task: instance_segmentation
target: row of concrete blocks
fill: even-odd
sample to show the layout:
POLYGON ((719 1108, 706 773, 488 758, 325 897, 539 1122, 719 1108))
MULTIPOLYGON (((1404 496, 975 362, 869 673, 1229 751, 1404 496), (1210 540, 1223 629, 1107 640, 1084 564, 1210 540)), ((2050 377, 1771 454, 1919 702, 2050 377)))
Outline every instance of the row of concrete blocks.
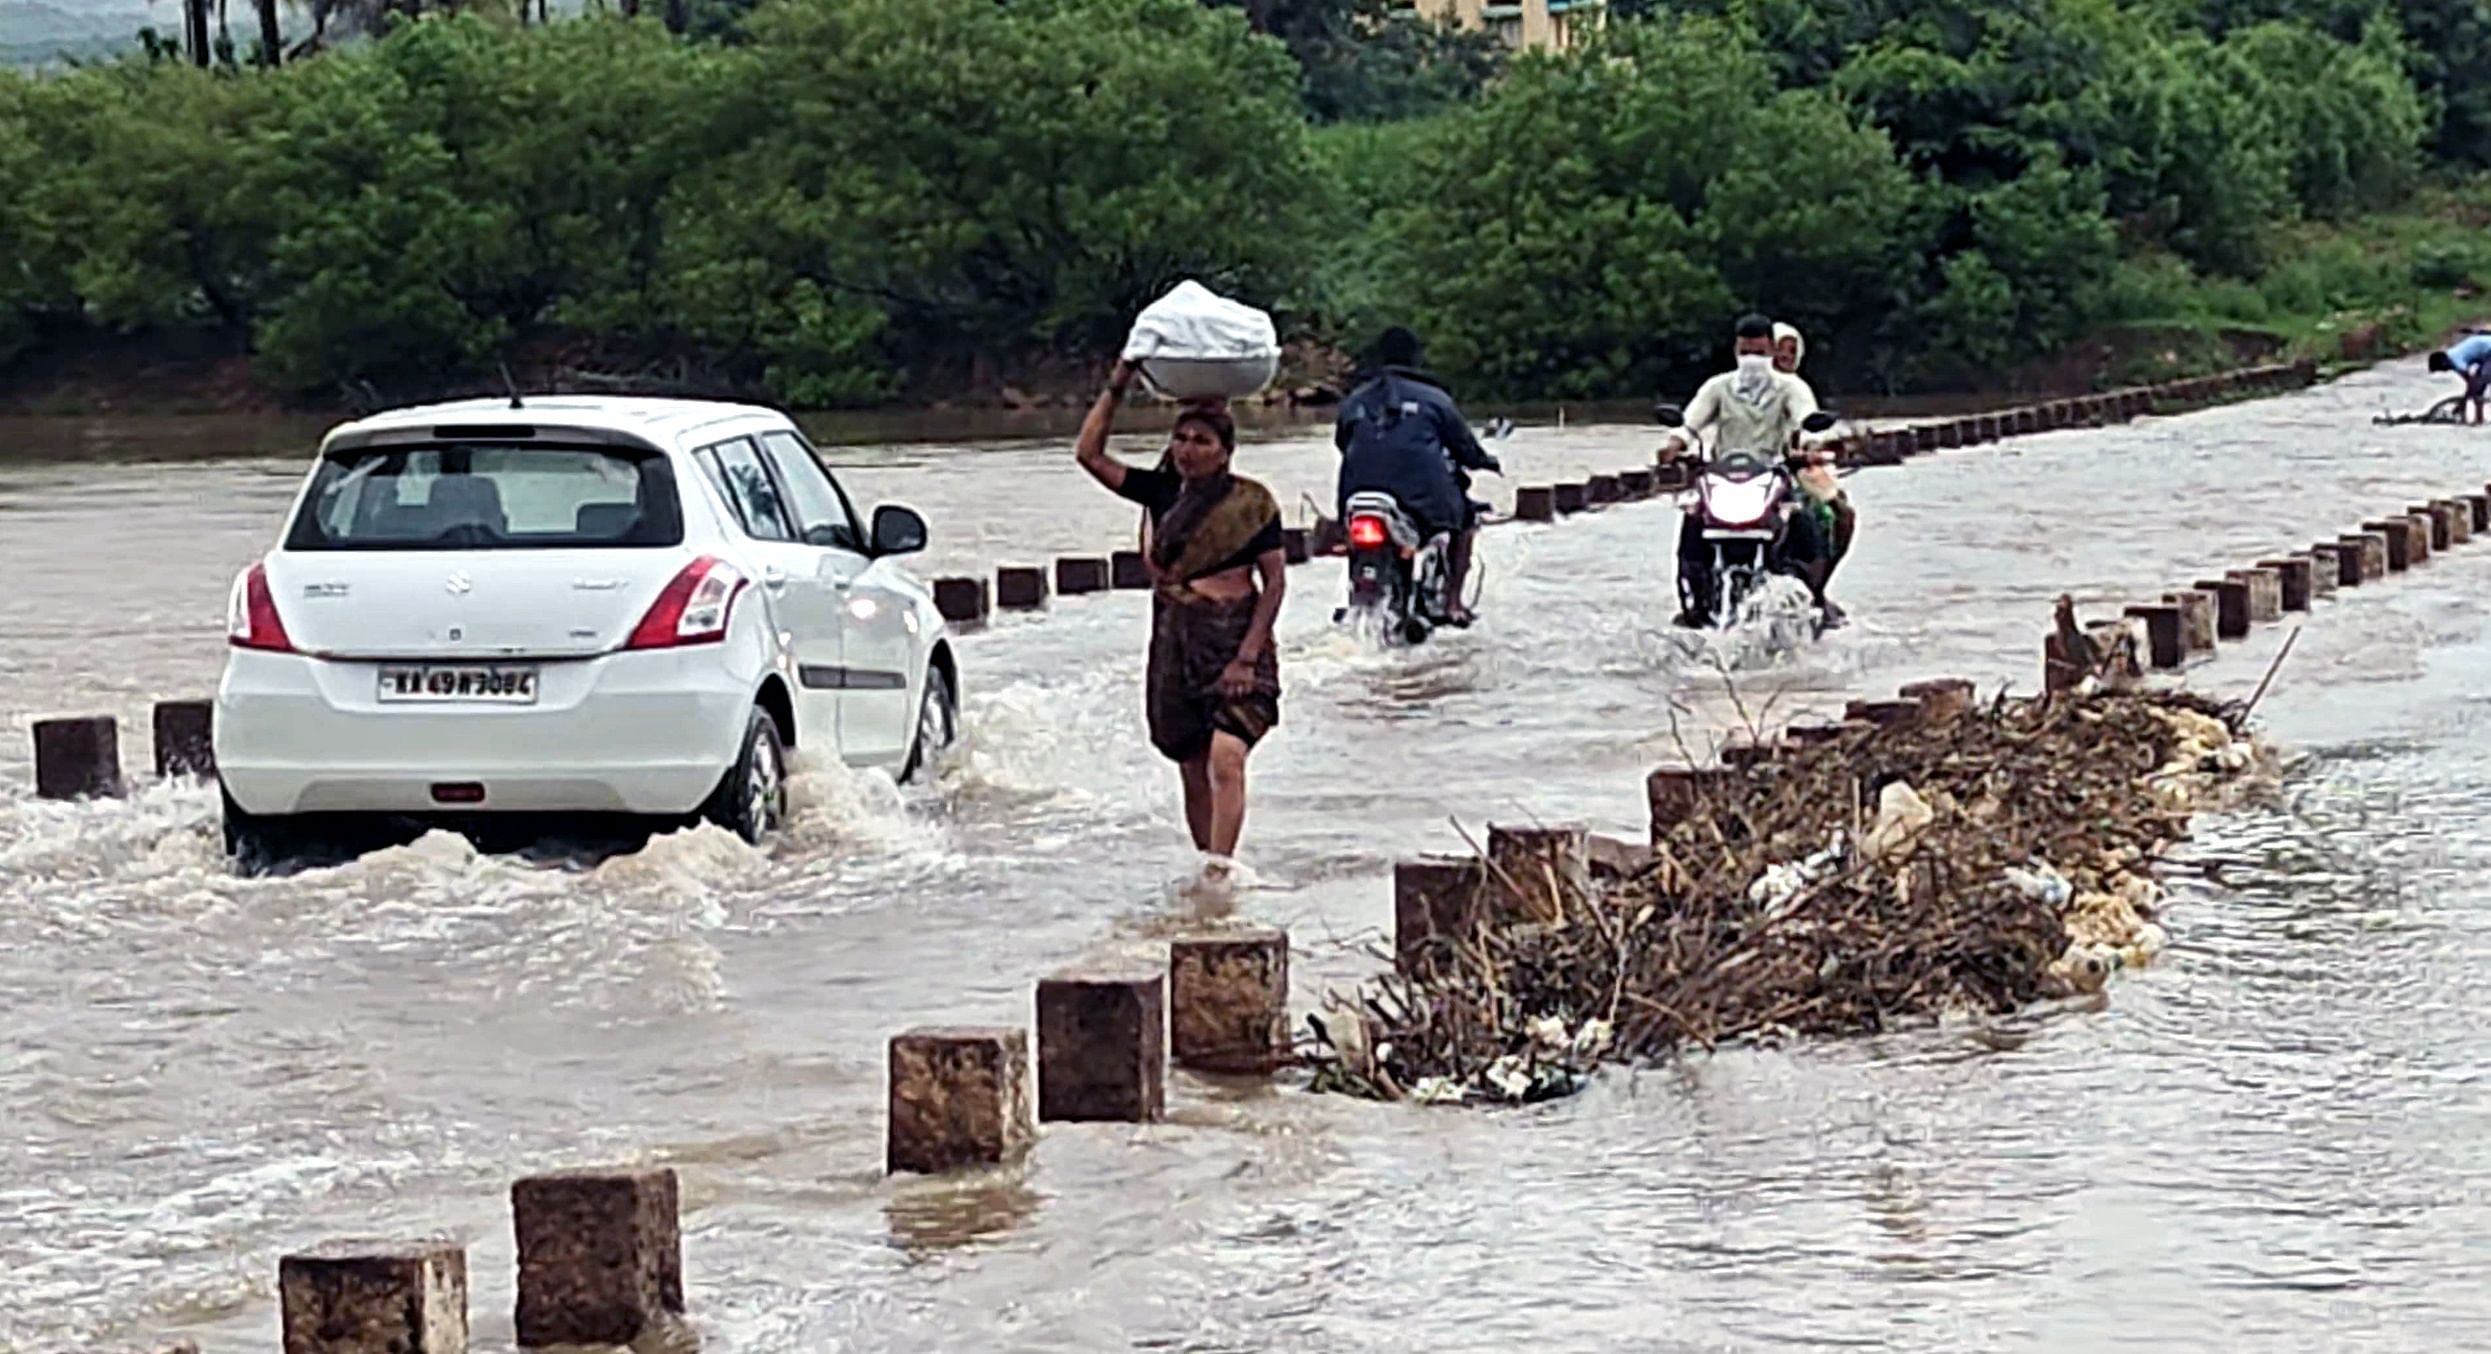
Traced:
MULTIPOLYGON (((933 587, 936 605, 947 621, 965 626, 985 622, 996 609, 1026 611, 1044 608, 1052 595, 1073 596, 1115 590, 1146 590, 1153 587, 1147 565, 1139 551, 1122 550, 1103 557, 1076 556, 1056 559, 1051 570, 1035 566, 1003 566, 991 580, 972 577, 937 578, 933 587)), ((1307 563, 1313 553, 1308 528, 1287 528, 1283 532, 1286 561, 1292 565, 1307 563)))
MULTIPOLYGON (((993 579, 948 576, 934 583, 936 605, 949 622, 966 625, 982 623, 997 610, 1027 611, 1045 608, 1051 596, 1073 596, 1112 590, 1147 590, 1153 585, 1140 552, 1126 549, 1104 557, 1067 557, 1056 560, 1051 571, 1035 566, 999 567, 993 579)), ((1680 486, 1683 479, 1667 467, 1626 471, 1553 486, 1526 486, 1517 491, 1515 520, 1540 522, 1614 503, 1640 500, 1680 486)), ((1316 555, 1333 553, 1341 547, 1338 524, 1324 518, 1311 528, 1289 528, 1284 531, 1284 554, 1290 565, 1303 564, 1316 555)))
MULTIPOLYGON (((2316 599, 2425 564, 2433 553, 2471 542, 2476 533, 2491 532, 2491 491, 2409 506, 2404 512, 2362 523, 2360 529, 2294 554, 2259 560, 2256 564, 2164 595, 2160 601, 2127 606, 2121 620, 2098 623, 2086 631, 2096 666, 2109 661, 2112 677, 2183 667, 2196 656, 2214 651, 2220 641, 2244 638, 2258 625, 2280 621, 2285 613, 2310 611, 2316 599)), ((2066 690, 2085 679, 2087 664, 2067 653, 2064 641, 2056 634, 2044 641, 2046 687, 2066 690)))
MULTIPOLYGON (((987 621, 996 610, 1029 611, 1045 608, 1051 596, 1072 596, 1114 590, 1148 590, 1152 585, 1147 566, 1140 552, 1126 549, 1104 557, 1067 557, 1056 560, 1051 570, 1033 566, 1003 566, 992 578, 948 577, 935 580, 934 593, 939 611, 953 624, 972 625, 987 621)), ((1683 478, 1669 467, 1630 470, 1552 486, 1527 486, 1517 490, 1515 520, 1540 523, 1613 503, 1642 500, 1681 486, 1683 478)), ((1284 531, 1284 555, 1291 566, 1341 549, 1338 524, 1326 518, 1311 528, 1289 528, 1284 531)))
MULTIPOLYGON (((1035 1143, 1038 1122, 1062 1121, 1152 1122, 1164 1117, 1166 1063, 1222 1074, 1269 1074, 1288 1061, 1288 936, 1279 929, 1259 928, 1173 941, 1165 971, 1059 975, 1039 981, 1036 991, 1037 1056, 1033 1078, 1027 1031, 1016 1027, 924 1027, 890 1039, 886 1166, 892 1173, 932 1173, 1015 1162, 1035 1143)), ((521 1348, 663 1347, 684 1311, 677 1180, 669 1168, 559 1172, 518 1181, 511 1191, 519 1261, 516 1327, 521 1348)), ((283 1348, 287 1354, 464 1354, 468 1347, 466 1258, 462 1247, 441 1241, 335 1243, 280 1260, 283 1348)))
POLYGON ((933 1173, 1016 1162, 1034 1142, 1037 1124, 1048 1122, 1156 1122, 1165 1116, 1165 1071, 1169 1062, 1203 1073, 1268 1076, 1289 1061, 1289 938, 1279 928, 1248 928, 1171 941, 1165 969, 1064 973, 1039 980, 1035 992, 1036 1061, 1033 1079, 1028 1033, 1020 1027, 920 1027, 890 1039, 886 1167, 892 1173, 933 1173))
MULTIPOLYGON (((893 1173, 932 1173, 1015 1162, 1033 1146, 1039 1121, 1154 1121, 1163 1117, 1166 1062, 1223 1074, 1267 1074, 1287 1062, 1288 935, 1263 928, 1172 941, 1166 971, 1060 975, 1039 981, 1035 996, 1038 1055, 1033 1079, 1026 1031, 1016 1027, 924 1027, 890 1039, 886 1167, 893 1173)), ((519 1268, 514 1323, 520 1348, 636 1346, 679 1329, 684 1308, 677 1176, 668 1168, 563 1171, 520 1180, 511 1189, 519 1268)), ((288 1354, 466 1354, 468 1347, 467 1255, 455 1242, 337 1242, 280 1259, 281 1338, 288 1354)), ((1494 907, 1512 922, 1546 921, 1547 888, 1587 890, 1595 878, 1629 873, 1649 860, 1649 851, 1593 836, 1579 826, 1491 827, 1484 859, 1434 858, 1403 863, 1395 869, 1396 965, 1412 973, 1494 907)), ((1906 689, 1904 702, 1854 702, 1836 731, 1876 730, 1906 719, 1948 718, 1970 705, 1970 682, 1939 682, 1906 689)), ((1654 835, 1666 830, 1664 803, 1686 812, 1702 783, 1735 770, 1654 773, 1654 835)), ((1724 759, 1745 768, 1766 759, 1752 753, 1724 759)))
MULTIPOLYGON (((686 1347, 677 1177, 670 1168, 561 1171, 518 1180, 510 1190, 517 1254, 516 1337, 520 1348, 686 1347)), ((444 1239, 338 1241, 280 1258, 281 1348, 288 1354, 465 1354, 469 1347, 468 1269, 464 1247, 444 1239)))
POLYGON ((1684 469, 1673 464, 1591 476, 1587 480, 1540 486, 1524 486, 1517 490, 1513 521, 1541 523, 1619 503, 1639 501, 1684 487, 1684 469))
MULTIPOLYGON (((1579 824, 1490 827, 1483 855, 1431 855, 1396 862, 1394 874, 1394 963, 1401 974, 1418 977, 1481 927, 1542 924, 1558 920, 1544 913, 1554 892, 1589 890, 1598 880, 1628 877, 1650 862, 1650 848, 1592 834, 1579 824)), ((1866 739, 1904 725, 1943 723, 1971 710, 1976 688, 1967 680, 1950 678, 1910 684, 1893 700, 1853 700, 1839 722, 1792 723, 1775 738, 1730 743, 1719 751, 1717 766, 1657 769, 1646 779, 1652 840, 1656 842, 1708 800, 1728 779, 1749 773, 1799 749, 1853 738, 1866 739)))
POLYGON ((2064 429, 2103 427, 2140 417, 2306 387, 2317 378, 2316 363, 2307 362, 2262 366, 2205 377, 2134 388, 1873 432, 1853 445, 1847 458, 1868 464, 1894 465, 1913 455, 1995 442, 2005 438, 2064 429))
MULTIPOLYGON (((2007 437, 2071 428, 2100 427, 2154 413, 2306 387, 2317 378, 2316 364, 2266 365, 2217 375, 1872 432, 1855 440, 1842 451, 1840 459, 1862 464, 1895 465, 1915 454, 1995 442, 2007 437)), ((1527 486, 1517 491, 1515 520, 1540 523, 1617 502, 1633 501, 1685 487, 1683 464, 1667 463, 1650 470, 1635 470, 1552 486, 1527 486)))
MULTIPOLYGON (((37 721, 32 727, 37 798, 59 800, 121 797, 128 791, 120 756, 118 722, 111 716, 86 716, 37 721)), ((212 731, 213 705, 204 701, 157 702, 152 717, 155 774, 160 779, 214 775, 212 731)))
MULTIPOLYGON (((1870 433, 1856 444, 1846 458, 1872 464, 1897 464, 1913 454, 1997 441, 2005 437, 2075 427, 2098 427, 2151 413, 2308 386, 2317 375, 2315 363, 2268 366, 1870 433)), ((935 581, 937 607, 953 624, 977 624, 997 610, 1035 610, 1045 606, 1051 594, 1068 596, 1112 590, 1147 590, 1152 583, 1140 552, 1127 550, 1104 557, 1065 557, 1055 561, 1052 571, 1036 566, 1004 566, 991 579, 956 576, 935 581)), ((1683 466, 1662 465, 1551 485, 1519 487, 1512 520, 1540 523, 1622 502, 1638 501, 1684 487, 1683 466)), ((1293 565, 1338 549, 1337 524, 1325 519, 1312 528, 1289 528, 1284 539, 1287 559, 1293 565)))

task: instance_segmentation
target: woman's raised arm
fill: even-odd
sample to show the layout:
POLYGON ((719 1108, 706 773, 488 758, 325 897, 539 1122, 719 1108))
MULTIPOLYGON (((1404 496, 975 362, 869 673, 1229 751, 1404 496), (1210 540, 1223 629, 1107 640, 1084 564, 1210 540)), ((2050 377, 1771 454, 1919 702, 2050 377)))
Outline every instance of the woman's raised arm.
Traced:
POLYGON ((1107 443, 1118 408, 1138 369, 1131 361, 1120 360, 1113 370, 1107 387, 1102 390, 1085 417, 1076 442, 1076 460, 1088 473, 1111 491, 1121 489, 1128 467, 1107 453, 1107 443))

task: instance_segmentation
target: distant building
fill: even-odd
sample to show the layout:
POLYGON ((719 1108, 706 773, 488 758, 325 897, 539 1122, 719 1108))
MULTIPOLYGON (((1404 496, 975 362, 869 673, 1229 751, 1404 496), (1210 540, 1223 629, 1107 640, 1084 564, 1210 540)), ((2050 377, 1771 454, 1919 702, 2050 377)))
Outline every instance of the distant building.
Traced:
POLYGON ((1605 22, 1606 0, 1522 0, 1518 3, 1487 3, 1483 0, 1414 0, 1414 12, 1427 19, 1469 31, 1488 31, 1515 50, 1566 51, 1605 22))

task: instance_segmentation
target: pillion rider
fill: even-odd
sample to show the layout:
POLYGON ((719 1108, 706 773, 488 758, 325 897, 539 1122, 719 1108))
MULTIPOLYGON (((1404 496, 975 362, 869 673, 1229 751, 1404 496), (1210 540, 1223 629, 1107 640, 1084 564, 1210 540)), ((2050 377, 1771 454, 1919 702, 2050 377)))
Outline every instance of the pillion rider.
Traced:
MULTIPOLYGON (((1687 450, 1696 434, 1706 435, 1714 457, 1743 454, 1771 461, 1798 456, 1807 421, 1819 408, 1811 386, 1793 372, 1777 371, 1774 326, 1768 317, 1751 313, 1737 321, 1734 332, 1735 369, 1704 382, 1665 445, 1664 454, 1673 458, 1687 450)), ((1842 614, 1824 595, 1831 550, 1822 522, 1814 512, 1791 513, 1779 553, 1784 569, 1803 583, 1827 623, 1838 623, 1842 614)), ((1711 561, 1699 515, 1692 508, 1682 522, 1678 546, 1679 589, 1682 607, 1677 624, 1693 628, 1706 624, 1707 599, 1712 596, 1711 561)))

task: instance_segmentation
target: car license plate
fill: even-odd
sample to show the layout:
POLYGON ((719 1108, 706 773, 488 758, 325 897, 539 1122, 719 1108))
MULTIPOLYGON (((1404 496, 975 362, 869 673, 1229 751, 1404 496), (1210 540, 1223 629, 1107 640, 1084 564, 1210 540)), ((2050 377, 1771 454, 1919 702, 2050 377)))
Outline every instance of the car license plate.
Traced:
POLYGON ((499 704, 534 704, 538 697, 538 668, 461 665, 393 665, 380 668, 377 699, 385 703, 437 702, 499 704))

